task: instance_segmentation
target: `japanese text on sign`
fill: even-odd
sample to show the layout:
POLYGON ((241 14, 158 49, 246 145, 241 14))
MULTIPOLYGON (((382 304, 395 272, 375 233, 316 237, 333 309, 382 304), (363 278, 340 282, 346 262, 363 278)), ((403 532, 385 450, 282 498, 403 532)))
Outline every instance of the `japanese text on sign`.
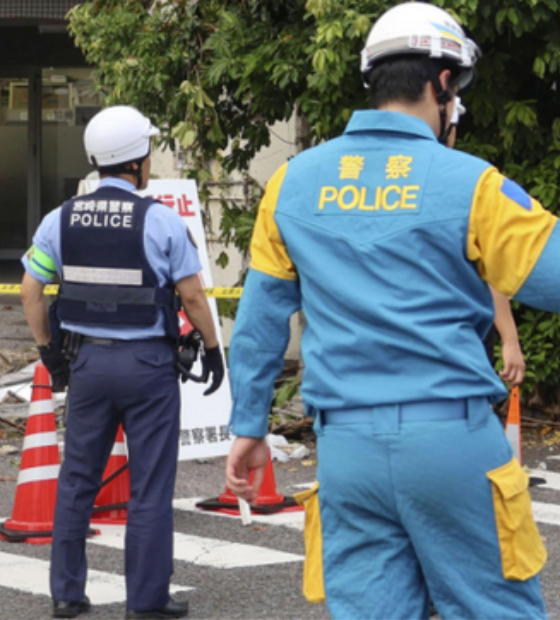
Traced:
POLYGON ((173 194, 165 194, 163 195, 152 196, 154 199, 159 201, 171 208, 176 209, 179 214, 184 217, 192 217, 196 216, 196 212, 190 208, 194 201, 188 199, 186 194, 177 197, 173 194))
POLYGON ((232 437, 228 425, 221 425, 219 426, 211 426, 188 429, 181 430, 180 437, 181 445, 198 445, 208 443, 216 443, 230 441, 232 437))

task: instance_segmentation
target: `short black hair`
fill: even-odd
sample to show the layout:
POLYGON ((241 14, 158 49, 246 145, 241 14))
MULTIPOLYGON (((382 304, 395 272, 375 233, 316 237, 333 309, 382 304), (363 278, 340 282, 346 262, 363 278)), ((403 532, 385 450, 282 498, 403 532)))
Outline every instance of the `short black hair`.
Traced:
POLYGON ((407 103, 418 103, 423 97, 426 82, 430 82, 434 75, 439 75, 443 70, 448 69, 452 72, 451 82, 459 73, 458 67, 440 60, 429 59, 425 56, 411 55, 388 58, 372 69, 366 77, 369 86, 371 107, 375 109, 389 102, 400 101, 407 103))
POLYGON ((113 176, 123 174, 134 174, 134 172, 130 165, 133 163, 137 163, 139 167, 140 167, 147 156, 142 158, 141 158, 122 163, 117 164, 108 166, 98 166, 97 168, 98 172, 102 175, 109 176, 113 176))

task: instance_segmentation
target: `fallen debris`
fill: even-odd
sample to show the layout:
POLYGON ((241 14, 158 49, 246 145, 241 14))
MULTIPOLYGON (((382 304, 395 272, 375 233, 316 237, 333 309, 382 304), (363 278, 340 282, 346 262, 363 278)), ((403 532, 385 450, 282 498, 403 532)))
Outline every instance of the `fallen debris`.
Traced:
POLYGON ((301 444, 290 444, 284 436, 275 434, 269 434, 266 439, 271 451, 271 458, 280 462, 286 462, 292 459, 302 459, 310 454, 310 449, 301 444))
POLYGON ((0 446, 0 456, 5 456, 10 455, 17 454, 21 451, 18 447, 11 445, 8 444, 0 446))

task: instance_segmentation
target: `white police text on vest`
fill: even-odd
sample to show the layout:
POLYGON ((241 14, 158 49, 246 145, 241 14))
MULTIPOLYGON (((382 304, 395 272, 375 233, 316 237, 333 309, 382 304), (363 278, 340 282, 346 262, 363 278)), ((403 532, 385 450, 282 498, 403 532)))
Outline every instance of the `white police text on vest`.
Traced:
POLYGON ((128 229, 132 228, 133 215, 129 214, 87 213, 78 213, 72 212, 70 219, 70 227, 113 228, 119 228, 128 229))

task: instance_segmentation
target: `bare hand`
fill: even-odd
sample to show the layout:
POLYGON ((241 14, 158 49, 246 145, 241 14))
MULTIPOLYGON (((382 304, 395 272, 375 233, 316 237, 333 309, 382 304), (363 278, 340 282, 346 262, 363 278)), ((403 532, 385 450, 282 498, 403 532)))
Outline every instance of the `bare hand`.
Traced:
POLYGON ((237 437, 233 442, 226 465, 226 485, 233 493, 251 503, 257 499, 258 493, 263 480, 266 466, 270 457, 269 448, 265 439, 261 439, 246 437, 237 437), (249 475, 253 471, 253 482, 249 485, 249 475))
POLYGON ((516 386, 522 383, 525 375, 525 369, 526 367, 523 355, 518 342, 508 342, 503 344, 502 349, 502 356, 504 364, 504 369, 498 373, 501 378, 512 386, 516 386))

